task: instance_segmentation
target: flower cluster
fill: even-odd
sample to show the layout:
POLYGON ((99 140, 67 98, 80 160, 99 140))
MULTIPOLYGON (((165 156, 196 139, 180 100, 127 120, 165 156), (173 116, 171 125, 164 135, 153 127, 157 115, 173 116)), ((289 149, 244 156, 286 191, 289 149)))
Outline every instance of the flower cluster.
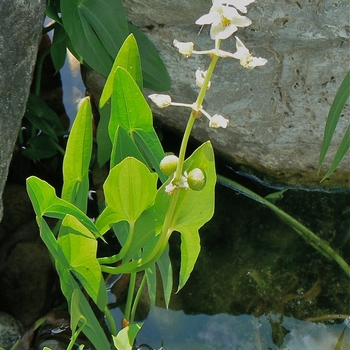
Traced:
POLYGON ((244 13, 248 12, 246 6, 255 1, 256 0, 213 0, 213 4, 208 14, 201 16, 195 23, 199 25, 211 25, 210 34, 212 39, 215 40, 215 49, 200 51, 194 51, 194 42, 180 42, 175 39, 172 44, 187 58, 193 54, 213 54, 220 57, 226 58, 228 57, 238 59, 243 67, 247 69, 252 69, 258 66, 262 66, 268 63, 266 59, 259 57, 253 57, 252 55, 240 39, 236 35, 236 45, 237 51, 232 53, 218 49, 218 45, 219 40, 226 39, 238 30, 238 27, 245 27, 251 25, 251 20, 248 18, 239 14, 238 11, 244 13))
POLYGON ((190 108, 194 111, 198 113, 199 112, 203 114, 208 118, 209 122, 209 126, 213 128, 226 128, 229 122, 229 120, 224 118, 222 115, 216 114, 212 116, 208 113, 201 107, 197 108, 195 104, 189 104, 173 102, 172 103, 171 98, 169 95, 161 94, 154 94, 147 96, 160 108, 165 108, 172 105, 173 106, 178 106, 190 108))

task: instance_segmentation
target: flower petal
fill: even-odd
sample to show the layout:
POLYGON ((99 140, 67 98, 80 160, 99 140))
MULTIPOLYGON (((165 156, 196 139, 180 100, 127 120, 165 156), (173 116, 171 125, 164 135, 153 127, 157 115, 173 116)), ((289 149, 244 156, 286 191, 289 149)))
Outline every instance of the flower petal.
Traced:
POLYGON ((171 98, 169 95, 161 94, 153 94, 148 96, 159 108, 163 108, 167 107, 171 105, 171 98))
POLYGON ((178 40, 174 39, 173 41, 173 45, 178 49, 180 53, 184 55, 186 58, 192 55, 194 44, 193 42, 179 42, 178 40))
POLYGON ((229 122, 229 120, 225 118, 221 115, 217 114, 215 114, 211 119, 209 123, 209 127, 216 128, 223 127, 221 128, 226 128, 229 122))

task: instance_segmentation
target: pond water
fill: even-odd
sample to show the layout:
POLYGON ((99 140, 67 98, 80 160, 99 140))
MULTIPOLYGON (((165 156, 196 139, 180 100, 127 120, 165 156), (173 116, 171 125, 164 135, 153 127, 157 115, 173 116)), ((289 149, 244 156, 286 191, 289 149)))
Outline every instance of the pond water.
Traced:
MULTIPOLYGON (((348 349, 350 342, 350 280, 343 271, 334 261, 330 261, 317 251, 290 227, 266 207, 218 183, 216 191, 216 209, 213 219, 200 230, 202 249, 197 263, 188 282, 183 289, 172 297, 169 310, 165 309, 161 294, 157 296, 158 306, 147 314, 138 316, 145 323, 137 338, 137 344, 148 344, 151 348, 160 349, 163 341, 165 350, 234 349, 296 349, 348 349)), ((330 192, 289 189, 276 204, 297 219, 332 246, 349 264, 350 240, 350 191, 330 192)), ((67 113, 71 119, 75 116, 77 98, 82 96, 83 87, 79 75, 75 75, 76 82, 71 81, 71 67, 67 64, 61 73, 67 113)), ((264 196, 276 190, 243 177, 228 169, 218 166, 220 172, 264 196)), ((170 242, 174 271, 179 269, 179 238, 175 233, 170 242)), ((112 310, 118 325, 122 316, 121 311, 117 308, 112 310)))
MULTIPOLYGON (((145 343, 155 349, 160 349, 163 340, 165 350, 186 349, 190 350, 209 349, 348 349, 350 342, 350 292, 350 281, 343 270, 334 262, 328 260, 311 246, 305 240, 267 208, 219 184, 216 191, 216 209, 213 219, 200 230, 202 249, 197 263, 188 282, 182 290, 173 296, 169 310, 163 308, 161 297, 157 298, 160 306, 152 310, 145 319, 145 323, 137 338, 137 344, 145 343), (342 334, 341 347, 335 347, 342 334)), ((350 196, 349 192, 331 193, 312 191, 288 190, 277 205, 294 216, 327 242, 347 260, 349 256, 350 196)), ((179 265, 179 239, 175 235, 171 240, 171 253, 175 271, 179 265)), ((263 196, 272 190, 249 181, 250 186, 263 196)), ((120 325, 121 312, 115 308, 115 317, 120 325)))

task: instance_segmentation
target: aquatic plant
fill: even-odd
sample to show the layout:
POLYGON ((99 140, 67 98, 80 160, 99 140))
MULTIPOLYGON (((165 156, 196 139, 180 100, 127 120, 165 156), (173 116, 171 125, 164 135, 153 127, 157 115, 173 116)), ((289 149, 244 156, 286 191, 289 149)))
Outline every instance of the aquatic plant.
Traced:
MULTIPOLYGON (((71 319, 70 325, 73 335, 69 346, 70 350, 81 330, 98 350, 110 348, 110 342, 101 327, 90 303, 94 304, 106 317, 114 346, 119 349, 131 349, 142 323, 134 323, 134 316, 142 289, 146 283, 151 302, 155 304, 156 276, 157 266, 160 272, 166 302, 168 306, 172 290, 172 272, 168 249, 168 241, 173 232, 179 232, 181 236, 181 261, 178 290, 184 286, 193 269, 200 251, 199 228, 212 217, 214 209, 214 190, 216 179, 213 149, 209 141, 204 143, 185 159, 188 141, 195 121, 203 115, 209 120, 209 126, 213 128, 226 128, 229 122, 224 116, 217 114, 211 116, 202 106, 215 67, 220 57, 237 59, 243 67, 249 69, 266 64, 266 59, 254 57, 236 36, 237 53, 220 50, 221 41, 237 31, 237 27, 246 27, 252 22, 237 11, 244 13, 251 0, 215 1, 208 14, 201 17, 196 23, 200 25, 211 24, 211 37, 214 42, 214 49, 195 52, 193 43, 184 43, 174 40, 174 44, 185 57, 195 54, 209 55, 211 59, 208 69, 196 71, 196 82, 200 89, 196 100, 193 104, 172 102, 170 96, 154 94, 149 96, 159 107, 176 106, 187 108, 191 110, 177 159, 169 165, 152 123, 152 113, 142 93, 143 81, 139 50, 134 35, 129 35, 120 49, 109 74, 99 104, 102 124, 111 145, 110 153, 99 138, 96 145, 101 149, 99 164, 109 159, 109 173, 103 185, 105 205, 101 213, 94 222, 86 215, 89 186, 88 174, 93 150, 92 115, 89 97, 83 100, 69 136, 63 164, 63 186, 61 198, 56 195, 54 188, 44 181, 34 176, 27 178, 27 190, 35 211, 41 237, 52 255, 60 279, 62 291, 67 300, 71 319), (129 290, 124 313, 123 327, 119 332, 107 304, 107 288, 103 273, 115 275, 130 274, 129 290), (104 235, 109 230, 113 231, 122 246, 121 250, 110 256, 97 257, 98 240, 104 241, 104 235), (58 223, 52 231, 44 217, 58 218, 58 223), (134 297, 137 272, 143 272, 142 282, 134 297), (158 189, 158 179, 162 184, 158 189)), ((82 11, 80 2, 74 1, 74 6, 79 4, 77 12, 82 11)), ((66 13, 62 6, 62 16, 66 13)))
MULTIPOLYGON (((321 150, 319 158, 319 173, 328 150, 337 125, 342 112, 345 105, 350 95, 350 69, 344 78, 334 99, 327 118, 321 150)), ((350 124, 345 133, 337 151, 335 155, 331 165, 327 172, 322 179, 321 182, 330 176, 335 170, 350 147, 350 124)))

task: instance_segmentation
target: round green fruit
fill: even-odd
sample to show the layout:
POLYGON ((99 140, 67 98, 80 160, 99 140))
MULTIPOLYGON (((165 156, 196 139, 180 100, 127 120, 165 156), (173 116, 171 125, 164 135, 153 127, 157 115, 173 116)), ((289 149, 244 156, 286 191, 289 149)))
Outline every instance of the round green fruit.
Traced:
POLYGON ((177 167, 178 163, 179 160, 177 156, 173 155, 167 155, 169 156, 165 156, 160 163, 160 169, 162 172, 164 174, 168 176, 169 176, 174 173, 177 167))
POLYGON ((188 174, 187 180, 189 187, 193 190, 198 191, 202 190, 205 186, 206 182, 206 178, 205 174, 202 170, 198 168, 193 168, 188 174))

